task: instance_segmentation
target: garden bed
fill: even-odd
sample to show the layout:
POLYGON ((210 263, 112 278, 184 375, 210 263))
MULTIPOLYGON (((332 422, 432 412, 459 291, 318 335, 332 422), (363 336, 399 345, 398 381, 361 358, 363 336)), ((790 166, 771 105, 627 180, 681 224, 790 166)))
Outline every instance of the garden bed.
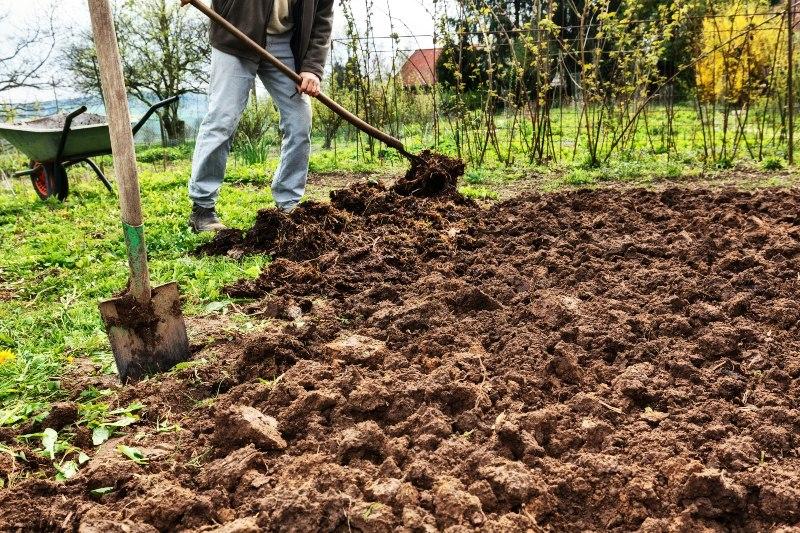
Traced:
MULTIPOLYGON (((223 320, 194 319, 196 362, 170 374, 119 390, 112 400, 121 407, 140 400, 145 406, 142 420, 123 435, 103 443, 67 484, 29 478, 0 493, 0 529, 60 529, 90 531, 139 531, 225 527, 219 531, 294 530, 389 531, 401 525, 418 532, 456 526, 493 531, 607 529, 656 531, 742 528, 753 531, 800 523, 800 410, 800 351, 798 289, 800 270, 800 193, 796 190, 603 190, 525 195, 485 209, 453 193, 431 198, 410 197, 378 184, 361 184, 333 194, 331 204, 308 203, 277 223, 280 230, 223 235, 200 252, 235 255, 266 251, 277 257, 258 279, 239 281, 226 289, 231 296, 254 300, 239 310, 262 322, 252 333, 235 332, 223 320), (138 463, 119 451, 136 448, 138 463)), ((18 480, 33 471, 49 475, 49 463, 21 447, 8 430, 0 441, 29 458, 27 462, 0 454, 0 470, 18 480)), ((78 393, 92 382, 77 375, 63 382, 78 393)), ((77 428, 76 445, 91 451, 89 431, 77 428)), ((43 423, 71 428, 75 414, 43 423)), ((275 211, 264 211, 258 222, 275 221, 275 211)))

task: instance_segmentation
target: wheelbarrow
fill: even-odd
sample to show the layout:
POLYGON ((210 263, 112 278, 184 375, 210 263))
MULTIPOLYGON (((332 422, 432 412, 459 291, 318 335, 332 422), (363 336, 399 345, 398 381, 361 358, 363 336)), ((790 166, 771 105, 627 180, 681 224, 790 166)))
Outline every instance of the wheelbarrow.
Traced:
MULTIPOLYGON (((61 202, 67 198, 69 191, 67 168, 83 163, 89 167, 110 192, 113 192, 111 184, 91 157, 112 154, 108 123, 73 125, 74 121, 88 110, 84 105, 66 116, 62 128, 54 128, 40 120, 36 120, 20 124, 0 124, 0 135, 31 160, 28 169, 13 174, 14 177, 29 176, 35 191, 42 200, 56 196, 61 202)), ((176 96, 157 103, 148 109, 144 116, 132 127, 134 135, 141 129, 154 112, 177 101, 180 97, 176 96)))

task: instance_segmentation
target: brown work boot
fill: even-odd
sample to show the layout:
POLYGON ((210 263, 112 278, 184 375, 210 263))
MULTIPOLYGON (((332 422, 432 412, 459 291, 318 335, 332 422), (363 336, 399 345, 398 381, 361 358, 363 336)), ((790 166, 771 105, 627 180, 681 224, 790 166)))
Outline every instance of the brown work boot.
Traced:
POLYGON ((189 220, 189 225, 195 233, 213 231, 215 232, 227 229, 225 225, 221 223, 216 213, 215 208, 205 208, 194 204, 192 210, 189 220))

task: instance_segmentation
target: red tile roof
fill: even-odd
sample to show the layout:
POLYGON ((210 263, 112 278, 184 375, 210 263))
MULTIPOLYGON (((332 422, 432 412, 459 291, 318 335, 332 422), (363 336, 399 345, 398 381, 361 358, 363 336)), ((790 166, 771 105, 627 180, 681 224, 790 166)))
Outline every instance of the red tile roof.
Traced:
POLYGON ((437 80, 436 66, 441 54, 441 49, 420 49, 413 53, 408 59, 401 69, 401 76, 405 87, 422 86, 430 86, 435 84, 437 80))

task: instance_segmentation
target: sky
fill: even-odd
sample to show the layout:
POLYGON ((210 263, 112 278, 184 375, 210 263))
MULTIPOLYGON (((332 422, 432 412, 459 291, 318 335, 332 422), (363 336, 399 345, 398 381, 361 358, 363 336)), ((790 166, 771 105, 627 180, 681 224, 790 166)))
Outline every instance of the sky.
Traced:
MULTIPOLYGON (((433 0, 404 0, 400 2, 389 0, 373 0, 373 16, 371 20, 375 36, 387 36, 391 34, 391 20, 394 19, 394 31, 402 36, 413 35, 418 37, 406 37, 401 40, 400 49, 411 49, 431 47, 433 42, 434 20, 432 13, 433 0), (391 1, 391 18, 388 14, 391 1)), ((9 16, 0 27, 0 43, 4 42, 9 35, 41 19, 41 13, 49 13, 51 6, 57 3, 58 7, 56 21, 63 30, 61 38, 67 38, 71 32, 76 32, 89 27, 89 18, 86 0, 0 0, 0 12, 7 12, 9 16)), ((0 101, 21 102, 25 101, 48 100, 53 99, 53 88, 37 91, 28 89, 11 91, 0 96, 0 101)), ((345 22, 342 13, 341 0, 336 0, 336 11, 334 39, 345 37, 345 22)), ((366 21, 366 0, 349 0, 357 22, 363 27, 366 21)), ((59 98, 73 96, 73 92, 67 88, 57 89, 59 98)), ((391 49, 390 40, 377 40, 377 48, 391 49)), ((334 43, 334 49, 345 46, 339 43, 334 43)), ((59 73, 54 71, 50 74, 57 78, 59 73)))

